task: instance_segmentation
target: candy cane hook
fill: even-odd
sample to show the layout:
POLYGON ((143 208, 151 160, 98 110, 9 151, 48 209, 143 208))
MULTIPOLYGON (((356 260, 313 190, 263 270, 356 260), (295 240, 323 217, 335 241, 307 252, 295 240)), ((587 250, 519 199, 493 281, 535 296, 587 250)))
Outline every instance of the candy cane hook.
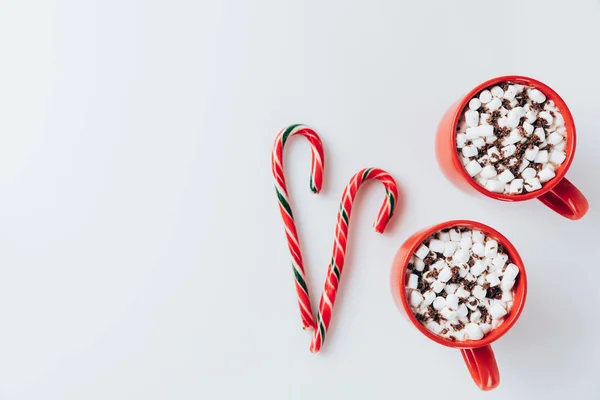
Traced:
POLYGON ((371 179, 376 179, 382 182, 386 190, 386 197, 381 207, 374 225, 376 232, 382 233, 393 214, 398 196, 398 190, 394 179, 384 170, 373 168, 361 170, 353 176, 343 193, 335 231, 335 239, 332 258, 328 268, 325 286, 320 300, 317 318, 317 328, 314 333, 310 349, 314 353, 319 352, 324 342, 331 318, 339 283, 343 269, 346 249, 350 216, 353 203, 358 190, 362 183, 371 179))
POLYGON ((311 165, 310 188, 315 193, 319 193, 322 185, 323 169, 324 160, 322 143, 315 131, 308 127, 300 124, 296 124, 283 129, 276 137, 272 154, 272 167, 279 204, 280 211, 285 225, 285 231, 289 249, 292 257, 292 263, 295 279, 295 284, 302 321, 304 329, 316 327, 312 312, 306 279, 298 236, 287 191, 283 170, 283 148, 290 136, 299 135, 307 138, 311 146, 312 160, 311 165))

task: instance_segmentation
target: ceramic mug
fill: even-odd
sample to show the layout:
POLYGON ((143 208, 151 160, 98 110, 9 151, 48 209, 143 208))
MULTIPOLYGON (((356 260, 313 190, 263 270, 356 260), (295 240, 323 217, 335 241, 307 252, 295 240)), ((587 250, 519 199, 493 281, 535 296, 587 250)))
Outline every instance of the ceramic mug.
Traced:
POLYGON ((416 233, 403 243, 397 253, 392 266, 391 283, 392 294, 398 308, 423 335, 440 344, 452 348, 459 349, 474 381, 483 390, 491 390, 499 385, 499 372, 491 344, 510 330, 520 316, 526 299, 527 289, 527 279, 522 260, 515 248, 507 238, 492 228, 479 222, 464 220, 455 220, 442 223, 422 230, 416 233), (514 288, 513 305, 501 324, 480 340, 452 341, 433 333, 420 323, 412 312, 405 293, 406 271, 411 257, 422 243, 433 234, 444 229, 450 229, 454 227, 463 227, 484 232, 488 236, 496 240, 501 244, 512 261, 520 269, 514 288))
POLYGON ((576 132, 573 118, 569 109, 561 97, 553 90, 542 82, 523 76, 502 76, 484 82, 474 88, 448 110, 439 124, 436 141, 436 155, 441 168, 449 180, 460 188, 470 192, 475 191, 497 200, 512 202, 524 201, 536 198, 544 204, 562 216, 574 220, 582 218, 587 212, 589 208, 588 202, 585 197, 565 176, 573 160, 576 147, 576 132), (567 144, 565 149, 566 159, 556 171, 556 176, 537 191, 513 195, 491 192, 482 187, 467 173, 462 164, 456 148, 456 135, 458 124, 464 109, 472 98, 485 89, 506 82, 512 82, 537 88, 546 95, 548 100, 553 100, 564 118, 567 135, 567 144))

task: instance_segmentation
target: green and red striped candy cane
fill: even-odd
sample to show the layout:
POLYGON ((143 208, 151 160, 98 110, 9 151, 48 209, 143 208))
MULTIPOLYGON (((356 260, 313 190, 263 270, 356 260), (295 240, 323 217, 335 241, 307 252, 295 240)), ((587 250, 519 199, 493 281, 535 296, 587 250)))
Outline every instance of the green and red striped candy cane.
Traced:
POLYGON ((300 135, 307 138, 311 146, 312 159, 310 181, 310 188, 315 193, 319 193, 322 183, 324 159, 322 142, 314 130, 304 125, 296 124, 283 129, 276 137, 272 154, 272 167, 280 211, 284 222, 287 241, 292 258, 292 264, 295 280, 295 284, 303 327, 314 329, 316 325, 313 316, 301 253, 299 240, 286 187, 283 169, 283 149, 288 139, 294 135, 300 135))
POLYGON ((317 325, 310 348, 311 352, 315 353, 319 352, 324 342, 331 318, 339 283, 343 269, 348 233, 349 221, 353 203, 359 188, 366 180, 376 179, 382 182, 386 191, 386 198, 381 207, 374 225, 376 232, 382 233, 393 214, 398 197, 398 190, 395 181, 386 171, 375 168, 368 168, 360 171, 353 176, 343 193, 335 231, 335 239, 332 258, 328 270, 324 289, 320 300, 317 318, 317 325))

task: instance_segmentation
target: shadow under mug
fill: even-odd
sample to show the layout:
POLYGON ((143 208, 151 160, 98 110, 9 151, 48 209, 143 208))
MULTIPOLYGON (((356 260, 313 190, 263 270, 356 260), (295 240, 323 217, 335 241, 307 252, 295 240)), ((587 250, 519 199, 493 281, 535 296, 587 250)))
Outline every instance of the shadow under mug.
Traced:
POLYGON ((498 386, 500 379, 498 367, 490 344, 497 340, 510 330, 520 316, 526 299, 527 289, 527 279, 522 260, 515 248, 508 239, 491 227, 478 222, 466 220, 452 220, 422 230, 416 233, 403 243, 396 255, 393 263, 391 277, 391 288, 393 297, 397 307, 423 335, 442 345, 460 350, 471 376, 481 390, 491 390, 498 386), (452 341, 433 333, 420 323, 412 312, 405 293, 406 271, 411 257, 422 243, 431 235, 444 229, 450 229, 454 227, 463 227, 475 230, 479 230, 498 241, 504 248, 511 260, 520 270, 514 287, 513 304, 502 323, 483 338, 479 340, 452 341))
POLYGON ((573 118, 569 109, 561 97, 553 90, 543 83, 534 79, 522 76, 501 76, 484 82, 474 88, 448 110, 441 121, 438 127, 436 142, 436 154, 440 167, 449 180, 462 189, 469 192, 475 191, 494 199, 510 202, 526 201, 535 198, 562 216, 574 220, 582 218, 588 211, 589 205, 584 195, 569 181, 565 177, 574 157, 576 146, 576 132, 573 118), (456 134, 459 121, 465 108, 473 97, 483 90, 505 82, 512 82, 537 88, 546 95, 548 100, 553 100, 564 118, 567 135, 567 144, 565 149, 566 159, 556 171, 556 176, 537 191, 515 195, 496 193, 487 190, 481 186, 467 173, 462 164, 456 148, 456 134))

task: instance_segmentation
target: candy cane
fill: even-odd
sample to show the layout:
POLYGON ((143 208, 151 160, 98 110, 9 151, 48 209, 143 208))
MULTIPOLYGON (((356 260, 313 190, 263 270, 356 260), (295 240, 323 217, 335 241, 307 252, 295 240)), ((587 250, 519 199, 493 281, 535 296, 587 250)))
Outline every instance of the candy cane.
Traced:
POLYGON ((304 329, 316 327, 312 312, 304 268, 300 248, 299 240, 286 187, 283 170, 283 148, 288 138, 294 135, 301 135, 307 138, 311 146, 312 157, 310 183, 311 190, 315 193, 319 193, 322 185, 323 167, 324 160, 322 143, 315 131, 304 125, 296 124, 283 129, 276 138, 272 155, 272 167, 275 180, 275 187, 278 197, 280 210, 285 226, 285 231, 289 248, 292 258, 292 263, 295 279, 295 284, 302 321, 304 329))
POLYGON ((343 268, 347 241, 349 221, 353 202, 357 192, 362 183, 370 179, 377 179, 384 184, 386 191, 386 199, 382 205, 374 225, 376 232, 382 233, 393 214, 398 196, 398 190, 394 179, 386 172, 380 169, 371 168, 362 170, 353 176, 343 193, 335 231, 335 239, 332 258, 328 270, 324 289, 320 300, 317 318, 317 323, 310 349, 314 353, 319 352, 324 342, 331 318, 340 279, 343 268))

